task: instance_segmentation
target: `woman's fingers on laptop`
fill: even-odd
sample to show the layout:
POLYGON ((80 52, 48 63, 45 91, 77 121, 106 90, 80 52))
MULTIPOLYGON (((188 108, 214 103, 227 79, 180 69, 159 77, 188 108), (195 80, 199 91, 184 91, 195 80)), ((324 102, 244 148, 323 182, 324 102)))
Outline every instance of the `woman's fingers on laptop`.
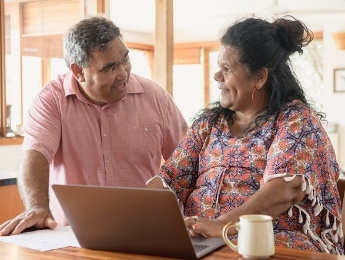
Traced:
POLYGON ((196 216, 193 216, 189 217, 185 217, 184 220, 188 230, 192 237, 193 236, 205 236, 205 234, 200 233, 195 230, 195 225, 197 225, 202 221, 204 221, 205 220, 200 217, 196 216))
POLYGON ((2 236, 11 234, 15 235, 20 233, 28 229, 28 228, 33 229, 31 228, 38 229, 51 228, 55 228, 57 224, 54 220, 49 210, 43 209, 34 209, 36 210, 31 210, 23 212, 13 219, 7 221, 0 226, 0 235, 2 236))
POLYGON ((222 237, 222 229, 224 225, 224 224, 217 220, 210 220, 203 218, 198 218, 200 219, 196 223, 192 225, 193 231, 198 234, 207 237, 222 237))
POLYGON ((193 228, 193 226, 199 219, 199 217, 195 216, 191 216, 193 217, 186 217, 184 218, 185 224, 191 236, 200 236, 200 234, 196 233, 193 228))
POLYGON ((186 227, 190 230, 194 229, 193 228, 192 226, 198 222, 199 218, 200 217, 194 216, 189 217, 191 216, 187 217, 184 218, 184 219, 186 227))

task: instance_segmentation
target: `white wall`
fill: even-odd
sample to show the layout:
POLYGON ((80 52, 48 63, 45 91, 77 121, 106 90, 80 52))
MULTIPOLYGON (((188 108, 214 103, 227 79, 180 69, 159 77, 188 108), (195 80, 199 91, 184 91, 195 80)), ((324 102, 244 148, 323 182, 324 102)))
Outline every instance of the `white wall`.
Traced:
POLYGON ((21 149, 21 145, 7 145, 1 146, 0 144, 0 172, 13 171, 17 171, 18 169, 20 158, 21 149))
POLYGON ((345 22, 340 23, 337 21, 329 20, 324 29, 324 69, 325 95, 324 112, 326 113, 327 119, 330 122, 338 124, 338 157, 337 159, 341 168, 345 169, 345 115, 343 111, 345 111, 345 92, 339 92, 335 93, 333 89, 333 70, 336 68, 345 68, 345 50, 340 50, 338 49, 332 36, 333 33, 339 31, 345 31, 345 22))

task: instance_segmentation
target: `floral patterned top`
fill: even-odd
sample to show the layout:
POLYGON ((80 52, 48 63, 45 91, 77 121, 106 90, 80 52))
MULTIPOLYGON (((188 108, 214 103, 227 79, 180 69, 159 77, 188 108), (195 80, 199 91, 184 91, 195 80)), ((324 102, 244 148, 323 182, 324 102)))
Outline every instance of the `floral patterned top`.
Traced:
POLYGON ((281 177, 288 181, 297 175, 302 175, 304 182, 301 188, 306 191, 306 196, 300 203, 292 205, 289 209, 274 220, 275 241, 277 246, 319 251, 337 254, 343 254, 341 239, 343 235, 341 221, 341 203, 336 184, 339 174, 339 169, 331 142, 320 121, 315 111, 300 101, 296 100, 287 105, 285 110, 251 131, 244 137, 235 137, 231 132, 225 119, 221 116, 213 126, 206 118, 200 118, 194 121, 187 134, 161 169, 158 176, 173 190, 184 207, 184 215, 189 216, 196 215, 212 219, 240 206, 264 184, 274 178, 281 177))

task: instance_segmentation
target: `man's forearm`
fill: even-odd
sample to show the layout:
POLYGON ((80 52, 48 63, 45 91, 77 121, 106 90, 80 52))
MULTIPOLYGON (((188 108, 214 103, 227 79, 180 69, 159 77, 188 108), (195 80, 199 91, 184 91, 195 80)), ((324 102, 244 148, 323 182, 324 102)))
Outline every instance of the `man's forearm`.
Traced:
POLYGON ((18 188, 26 210, 37 208, 49 209, 49 194, 48 190, 49 186, 49 166, 47 161, 45 157, 39 151, 30 150, 23 153, 20 164, 18 175, 18 188))

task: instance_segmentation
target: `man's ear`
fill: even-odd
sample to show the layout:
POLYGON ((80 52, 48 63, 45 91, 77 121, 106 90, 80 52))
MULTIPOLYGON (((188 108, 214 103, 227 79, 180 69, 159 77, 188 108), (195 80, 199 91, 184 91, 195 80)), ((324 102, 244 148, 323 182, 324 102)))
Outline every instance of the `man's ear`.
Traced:
POLYGON ((70 67, 71 70, 75 78, 78 82, 84 82, 85 80, 85 78, 83 72, 83 68, 74 63, 72 63, 70 67))
POLYGON ((265 68, 262 68, 257 72, 256 77, 257 81, 257 85, 256 87, 257 89, 261 89, 265 84, 267 82, 268 76, 268 72, 267 68, 263 67, 265 68))

